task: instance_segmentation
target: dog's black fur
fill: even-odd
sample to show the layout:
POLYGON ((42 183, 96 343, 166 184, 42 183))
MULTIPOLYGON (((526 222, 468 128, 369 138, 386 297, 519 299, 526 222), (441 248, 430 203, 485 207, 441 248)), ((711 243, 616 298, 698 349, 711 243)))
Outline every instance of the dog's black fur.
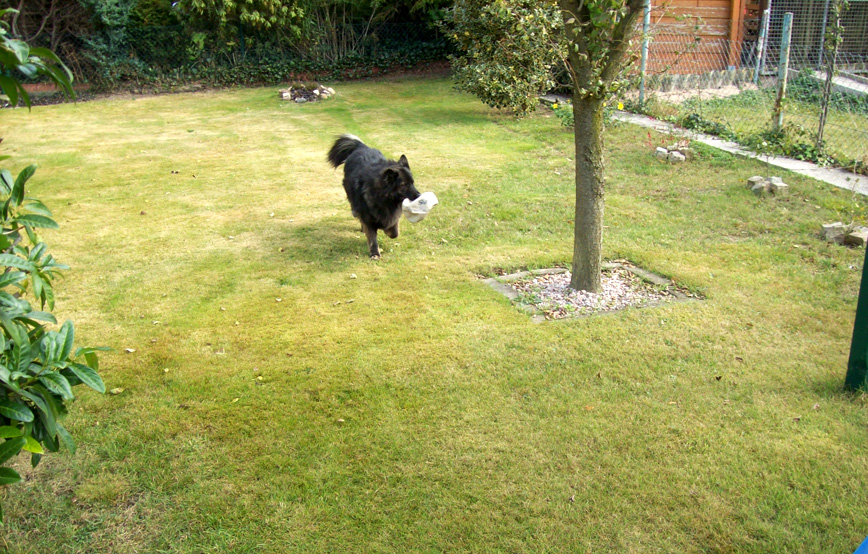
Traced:
POLYGON ((367 239, 370 257, 378 260, 380 253, 377 237, 378 230, 382 229, 389 238, 396 238, 399 233, 399 223, 402 212, 402 204, 404 199, 414 200, 420 196, 414 185, 414 181, 407 159, 403 154, 398 162, 386 159, 380 151, 367 146, 357 137, 350 135, 344 135, 338 138, 328 153, 327 160, 335 169, 344 163, 344 173, 343 186, 351 206, 352 215, 360 220, 367 239))

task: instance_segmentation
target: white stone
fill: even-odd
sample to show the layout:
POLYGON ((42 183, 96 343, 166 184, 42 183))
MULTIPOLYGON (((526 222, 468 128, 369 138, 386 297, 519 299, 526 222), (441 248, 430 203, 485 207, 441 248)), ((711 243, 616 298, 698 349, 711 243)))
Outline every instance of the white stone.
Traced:
POLYGON ((836 222, 822 225, 822 232, 824 237, 827 242, 841 243, 843 242, 846 230, 846 226, 841 222, 836 222))
POLYGON ((767 183, 764 181, 756 184, 750 189, 754 194, 758 196, 763 196, 767 194, 768 190, 767 183))
POLYGON ((671 151, 668 155, 668 159, 670 163, 680 163, 686 161, 686 157, 678 151, 671 151))
POLYGON ((765 181, 764 177, 758 176, 754 176, 750 178, 747 181, 746 187, 749 189, 753 189, 757 184, 764 183, 765 181))
POLYGON ((658 159, 662 159, 663 160, 667 159, 669 155, 669 151, 665 148, 661 147, 657 147, 656 149, 656 153, 655 154, 658 159))
POLYGON ((788 194, 789 190, 789 186, 781 181, 776 183, 773 179, 769 184, 768 188, 771 193, 776 196, 783 196, 788 194))

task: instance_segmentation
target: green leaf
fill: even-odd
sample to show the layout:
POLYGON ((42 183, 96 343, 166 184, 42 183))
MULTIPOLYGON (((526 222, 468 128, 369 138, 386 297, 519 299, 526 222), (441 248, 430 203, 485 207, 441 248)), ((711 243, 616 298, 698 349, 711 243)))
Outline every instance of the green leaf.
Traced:
POLYGON ((37 466, 41 460, 42 456, 42 454, 32 453, 31 458, 31 464, 32 468, 38 467, 37 466))
POLYGON ((7 485, 17 483, 22 481, 22 479, 18 473, 12 469, 4 467, 0 467, 0 485, 7 485))
POLYGON ((52 217, 52 212, 48 209, 46 205, 39 200, 30 198, 26 198, 24 203, 22 209, 26 210, 30 212, 46 216, 47 217, 52 217))
POLYGON ((100 393, 105 393, 105 386, 102 380, 95 370, 85 365, 77 363, 72 363, 69 367, 83 383, 100 393))
POLYGON ((18 402, 14 402, 5 398, 0 398, 0 414, 10 419, 25 422, 32 422, 34 419, 34 415, 30 408, 24 404, 18 402))
POLYGON ((47 48, 37 47, 31 49, 30 54, 45 59, 49 60, 65 71, 67 77, 68 85, 72 82, 74 78, 72 73, 56 54, 47 48))
POLYGON ((21 257, 11 254, 0 254, 0 266, 9 267, 13 267, 27 271, 31 273, 35 272, 36 268, 33 263, 28 260, 20 258, 21 257))
POLYGON ((51 323, 57 323, 56 318, 52 314, 48 312, 36 311, 32 311, 23 315, 24 318, 35 321, 39 321, 51 323))
POLYGON ((33 358, 30 341, 26 331, 22 326, 11 320, 3 314, 0 314, 0 322, 7 332, 9 336, 14 342, 12 353, 12 366, 9 370, 23 372, 27 370, 33 358))
POLYGON ((58 341, 62 341, 59 360, 64 361, 68 359, 72 351, 74 340, 74 327, 71 321, 67 320, 62 326, 58 334, 58 341))
POLYGON ((40 376, 39 380, 45 385, 47 389, 54 393, 60 395, 65 400, 71 400, 75 398, 71 387, 67 379, 58 373, 54 372, 46 372, 40 376))
POLYGON ((0 275, 0 289, 5 287, 19 282, 26 278, 26 274, 22 272, 17 271, 13 271, 0 275))
POLYGON ((15 218, 15 221, 19 222, 19 223, 33 227, 41 228, 58 229, 59 225, 52 219, 43 215, 33 214, 22 214, 15 218))
POLYGON ((14 456, 18 454, 27 443, 26 437, 18 437, 16 438, 6 439, 5 442, 0 443, 0 464, 3 464, 14 456))
POLYGON ((0 429, 0 438, 12 438, 21 437, 23 433, 20 429, 10 426, 2 426, 0 429))
POLYGON ((0 87, 4 93, 8 98, 10 105, 14 106, 18 106, 18 93, 19 85, 17 81, 8 76, 0 75, 0 87))
POLYGON ((21 171, 16 179, 12 192, 12 199, 13 205, 18 206, 23 202, 24 196, 25 184, 34 174, 37 168, 36 164, 32 164, 21 171))
POLYGON ((56 435, 56 416, 52 408, 41 395, 35 394, 23 389, 17 391, 17 393, 32 401, 39 409, 39 413, 43 414, 38 420, 43 426, 49 435, 56 435))
POLYGON ((75 454, 76 450, 76 444, 70 433, 60 424, 58 422, 57 428, 59 437, 64 445, 71 454, 75 454))
POLYGON ((39 442, 35 440, 32 436, 25 437, 27 443, 23 446, 23 450, 33 453, 38 454, 44 454, 45 452, 39 442))
POLYGON ((6 169, 0 169, 0 188, 2 188, 4 193, 7 194, 11 193, 12 188, 14 185, 14 180, 10 171, 6 169))

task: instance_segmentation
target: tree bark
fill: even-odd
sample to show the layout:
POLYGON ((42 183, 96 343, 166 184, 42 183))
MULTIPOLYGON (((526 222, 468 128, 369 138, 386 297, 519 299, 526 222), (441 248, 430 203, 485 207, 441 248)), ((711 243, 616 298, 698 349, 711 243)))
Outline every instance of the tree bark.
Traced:
POLYGON ((576 192, 574 234, 574 247, 570 288, 596 293, 601 291, 601 274, 604 206, 604 191, 605 187, 603 167, 603 101, 573 94, 573 106, 575 121, 575 138, 576 192))

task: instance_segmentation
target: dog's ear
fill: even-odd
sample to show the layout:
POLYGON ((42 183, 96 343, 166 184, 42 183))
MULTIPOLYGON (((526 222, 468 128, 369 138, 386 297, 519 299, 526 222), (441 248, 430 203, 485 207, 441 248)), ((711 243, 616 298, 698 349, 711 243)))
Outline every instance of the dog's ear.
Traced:
POLYGON ((407 159, 405 155, 401 155, 400 159, 399 160, 399 164, 409 169, 409 164, 407 159))
POLYGON ((393 167, 388 167, 382 172, 381 180, 386 190, 394 190, 398 185, 400 181, 401 177, 399 171, 393 167))

